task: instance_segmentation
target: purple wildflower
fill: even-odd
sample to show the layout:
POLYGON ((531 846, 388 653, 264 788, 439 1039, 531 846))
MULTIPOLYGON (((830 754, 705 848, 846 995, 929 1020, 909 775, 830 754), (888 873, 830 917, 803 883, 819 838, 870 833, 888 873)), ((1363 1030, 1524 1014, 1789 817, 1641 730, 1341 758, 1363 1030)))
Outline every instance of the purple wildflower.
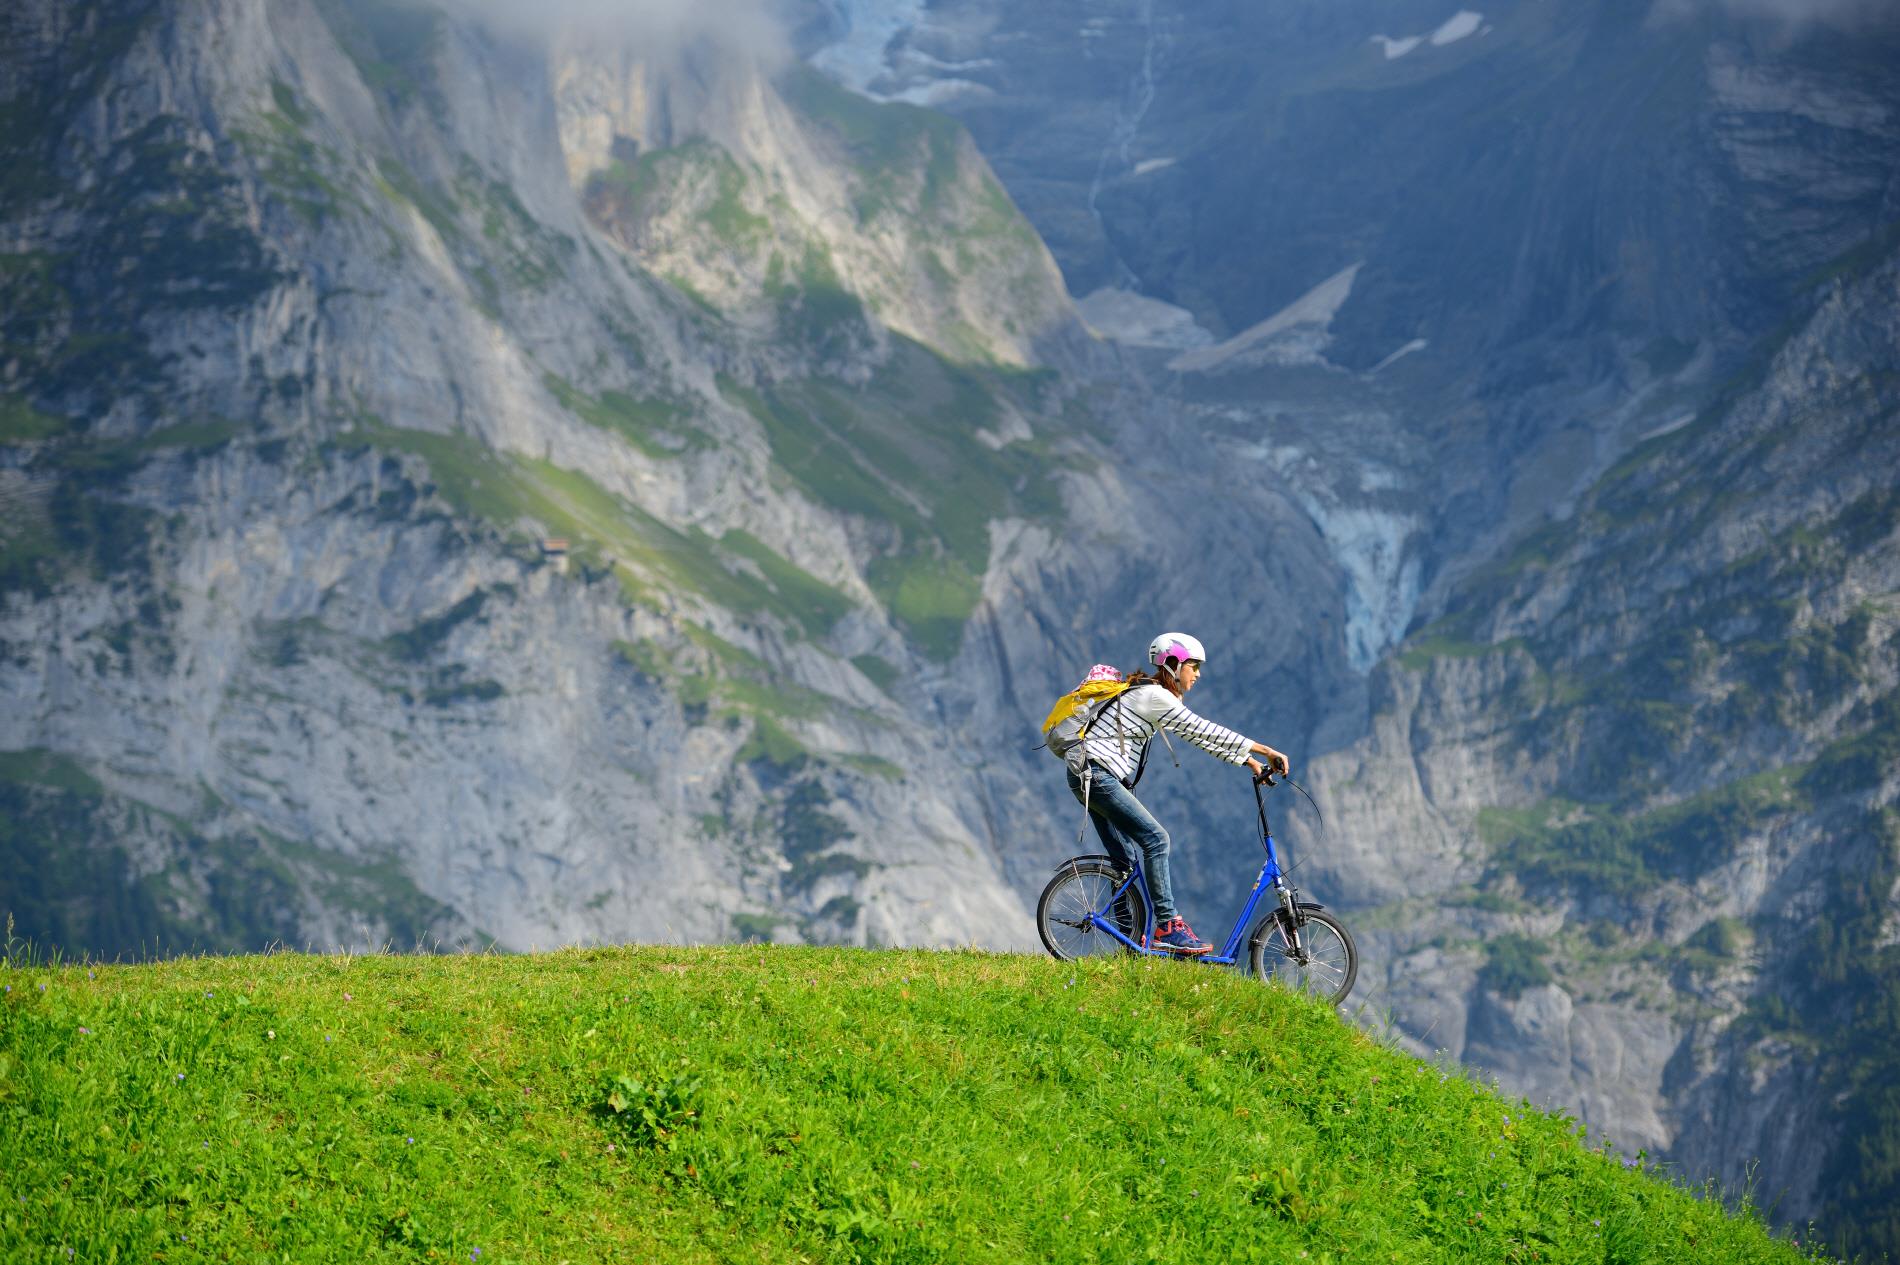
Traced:
POLYGON ((175 1075, 177 1081, 182 1081, 186 1078, 184 1073, 179 1073, 175 1075))

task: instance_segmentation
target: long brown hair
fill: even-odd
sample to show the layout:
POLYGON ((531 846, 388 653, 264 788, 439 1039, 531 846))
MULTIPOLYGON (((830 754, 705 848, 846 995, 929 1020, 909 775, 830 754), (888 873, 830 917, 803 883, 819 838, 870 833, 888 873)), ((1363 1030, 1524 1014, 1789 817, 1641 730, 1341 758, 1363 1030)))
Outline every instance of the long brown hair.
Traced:
POLYGON ((1136 669, 1126 674, 1124 678, 1125 683, 1131 687, 1149 684, 1163 684, 1165 689, 1165 684, 1159 676, 1144 669, 1136 669))

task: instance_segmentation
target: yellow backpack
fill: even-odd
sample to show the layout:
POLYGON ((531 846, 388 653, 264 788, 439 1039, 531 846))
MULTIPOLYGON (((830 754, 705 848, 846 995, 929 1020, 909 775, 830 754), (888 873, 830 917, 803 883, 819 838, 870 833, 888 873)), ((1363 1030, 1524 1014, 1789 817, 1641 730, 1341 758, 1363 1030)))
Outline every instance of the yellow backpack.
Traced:
POLYGON ((1111 666, 1098 664, 1093 667, 1079 686, 1057 699, 1042 727, 1047 747, 1059 758, 1066 761, 1070 751, 1084 739, 1090 726, 1106 709, 1108 704, 1134 687, 1111 666))

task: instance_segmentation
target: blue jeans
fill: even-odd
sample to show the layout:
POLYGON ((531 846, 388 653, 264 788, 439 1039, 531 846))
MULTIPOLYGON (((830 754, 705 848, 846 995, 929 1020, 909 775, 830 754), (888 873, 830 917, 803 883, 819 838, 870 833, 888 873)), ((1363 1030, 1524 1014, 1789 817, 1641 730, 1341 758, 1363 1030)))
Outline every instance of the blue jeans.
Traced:
MULTIPOLYGON (((1172 894, 1169 861, 1169 835, 1127 787, 1111 774, 1098 767, 1091 767, 1091 784, 1086 801, 1092 823, 1108 853, 1120 866, 1129 867, 1138 850, 1154 907, 1151 913, 1157 926, 1178 917, 1172 894)), ((1070 771, 1067 784, 1079 802, 1084 801, 1083 781, 1070 771)))

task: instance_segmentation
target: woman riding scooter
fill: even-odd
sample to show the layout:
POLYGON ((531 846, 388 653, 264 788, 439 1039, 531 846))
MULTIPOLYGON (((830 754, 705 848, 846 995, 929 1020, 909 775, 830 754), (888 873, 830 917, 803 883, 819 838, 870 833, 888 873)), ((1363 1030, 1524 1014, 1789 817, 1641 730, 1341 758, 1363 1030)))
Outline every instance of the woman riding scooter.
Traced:
POLYGON ((1153 903, 1154 931, 1150 946, 1179 955, 1202 955, 1214 947, 1196 937, 1174 904, 1169 867, 1170 836, 1133 793, 1146 761, 1147 747, 1157 732, 1171 733, 1227 762, 1248 767, 1255 777, 1288 772, 1288 760, 1281 752, 1198 716, 1180 701, 1198 682, 1206 656, 1202 644, 1191 635, 1169 632, 1155 638, 1148 649, 1152 671, 1130 674, 1130 689, 1114 698, 1088 725, 1082 741, 1066 754, 1068 787, 1086 807, 1100 839, 1117 864, 1128 867, 1139 849, 1153 903))

